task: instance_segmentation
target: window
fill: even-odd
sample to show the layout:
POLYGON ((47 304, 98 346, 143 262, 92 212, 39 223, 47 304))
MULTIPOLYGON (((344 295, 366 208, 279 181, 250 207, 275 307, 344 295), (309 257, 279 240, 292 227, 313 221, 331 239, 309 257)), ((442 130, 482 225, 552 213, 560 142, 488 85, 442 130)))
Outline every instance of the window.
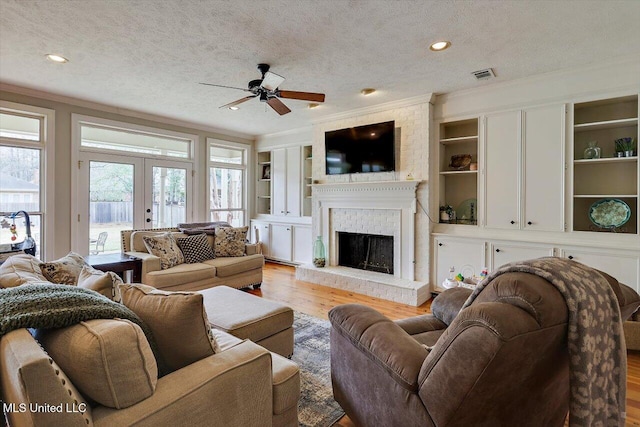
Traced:
POLYGON ((0 101, 0 245, 4 245, 0 251, 6 250, 6 245, 20 243, 26 238, 26 220, 23 214, 13 219, 10 214, 25 211, 29 215, 31 224, 31 235, 36 242, 36 256, 44 259, 45 248, 54 243, 52 217, 54 194, 53 175, 54 131, 54 111, 25 105, 0 101), (11 231, 14 223, 16 235, 11 231))
POLYGON ((246 196, 247 192, 246 185, 246 172, 248 145, 227 142, 218 140, 208 139, 209 153, 209 185, 208 197, 210 216, 210 221, 225 221, 234 226, 242 226, 246 224, 246 196))

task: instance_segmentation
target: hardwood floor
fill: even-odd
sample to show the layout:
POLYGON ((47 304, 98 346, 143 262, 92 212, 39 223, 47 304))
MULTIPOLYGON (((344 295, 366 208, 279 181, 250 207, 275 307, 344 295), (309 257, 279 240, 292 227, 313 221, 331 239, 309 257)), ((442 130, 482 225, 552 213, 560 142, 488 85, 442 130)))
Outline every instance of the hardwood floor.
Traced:
MULTIPOLYGON (((330 309, 340 304, 357 303, 369 306, 375 309, 394 320, 413 316, 430 312, 430 300, 419 307, 415 307, 350 292, 301 281, 295 280, 295 268, 273 263, 267 263, 264 270, 263 284, 260 289, 247 291, 253 294, 272 300, 284 303, 296 310, 317 317, 327 319, 327 314, 330 309)), ((628 351, 627 394, 627 426, 640 426, 640 351, 628 351)), ((345 416, 332 427, 355 427, 349 418, 345 416)))

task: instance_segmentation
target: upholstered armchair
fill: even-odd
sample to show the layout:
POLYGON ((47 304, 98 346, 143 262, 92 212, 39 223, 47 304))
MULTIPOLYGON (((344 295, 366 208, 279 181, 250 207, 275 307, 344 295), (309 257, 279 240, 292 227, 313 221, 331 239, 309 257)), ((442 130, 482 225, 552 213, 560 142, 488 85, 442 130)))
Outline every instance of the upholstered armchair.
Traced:
MULTIPOLYGON (((501 425, 562 426, 569 409, 569 370, 567 344, 568 310, 561 293, 546 280, 528 273, 506 273, 493 280, 478 296, 472 305, 460 311, 471 291, 459 288, 444 292, 433 301, 431 314, 393 322, 369 307, 352 304, 339 306, 330 311, 331 331, 331 366, 334 397, 357 426, 404 425, 437 426, 501 425)), ((638 295, 627 286, 615 290, 624 320, 638 308, 638 295)))

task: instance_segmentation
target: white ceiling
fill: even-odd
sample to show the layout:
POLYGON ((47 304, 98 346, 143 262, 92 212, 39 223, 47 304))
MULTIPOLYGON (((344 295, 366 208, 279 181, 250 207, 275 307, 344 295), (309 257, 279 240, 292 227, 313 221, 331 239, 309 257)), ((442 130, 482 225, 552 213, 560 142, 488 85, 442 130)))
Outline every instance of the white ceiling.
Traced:
POLYGON ((574 68, 627 55, 640 55, 640 1, 467 0, 463 1, 391 0, 208 0, 0 0, 0 82, 252 135, 261 135, 307 126, 316 118, 429 93, 443 93, 568 68, 574 68), (245 96, 246 92, 198 85, 201 81, 239 87, 260 76, 255 65, 260 62, 270 63, 274 72, 287 78, 280 89, 327 93, 325 105, 310 111, 304 101, 284 100, 293 112, 281 117, 256 99, 242 104, 237 112, 217 107, 245 96), (492 66, 498 77, 492 81, 478 83, 470 72, 492 66), (447 51, 434 54, 427 45, 442 38, 453 43, 447 51), (60 53, 71 60, 66 64, 54 64, 44 59, 46 53, 60 53), (377 87, 378 93, 365 98, 358 93, 363 87, 377 87))

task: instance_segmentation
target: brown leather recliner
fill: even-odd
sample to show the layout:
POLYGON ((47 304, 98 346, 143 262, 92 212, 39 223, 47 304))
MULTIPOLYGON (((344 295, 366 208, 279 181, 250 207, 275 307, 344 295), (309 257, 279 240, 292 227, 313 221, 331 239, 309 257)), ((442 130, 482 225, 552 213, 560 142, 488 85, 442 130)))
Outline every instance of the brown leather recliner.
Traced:
MULTIPOLYGON (((335 307, 329 314, 331 324, 331 366, 334 397, 357 426, 512 426, 562 426, 569 407, 569 373, 566 337, 568 313, 564 299, 555 287, 542 278, 526 273, 506 273, 493 280, 478 296, 471 306, 459 312, 470 291, 458 288, 444 292, 433 301, 431 314, 393 322, 374 310, 364 306, 352 304, 335 307)), ((640 303, 637 293, 624 285, 615 290, 614 282, 610 281, 619 301, 623 318, 627 319, 640 303)))

